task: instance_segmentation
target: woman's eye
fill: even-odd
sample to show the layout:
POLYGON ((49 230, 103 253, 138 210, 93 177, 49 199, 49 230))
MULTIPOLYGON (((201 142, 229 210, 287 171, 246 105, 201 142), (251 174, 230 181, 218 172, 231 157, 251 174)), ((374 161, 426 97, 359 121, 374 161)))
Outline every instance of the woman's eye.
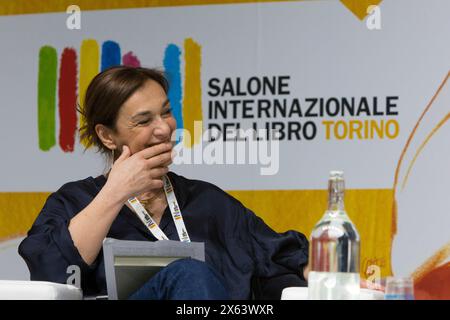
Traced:
POLYGON ((172 109, 167 109, 164 113, 163 111, 163 115, 171 115, 172 113, 172 109))
POLYGON ((137 123, 139 125, 144 125, 150 122, 150 119, 145 119, 147 120, 142 120, 137 123))

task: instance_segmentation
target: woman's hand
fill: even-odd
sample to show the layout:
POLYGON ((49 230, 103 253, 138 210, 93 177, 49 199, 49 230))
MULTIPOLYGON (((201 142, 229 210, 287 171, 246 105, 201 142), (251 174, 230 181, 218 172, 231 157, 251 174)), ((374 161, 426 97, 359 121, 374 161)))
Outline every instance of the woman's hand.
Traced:
POLYGON ((130 198, 139 195, 146 191, 163 188, 163 183, 162 178, 168 171, 168 167, 172 162, 172 143, 162 143, 142 150, 132 155, 128 146, 123 146, 122 153, 119 158, 115 161, 109 174, 107 183, 105 187, 113 191, 124 202, 130 198))
POLYGON ((385 287, 380 284, 379 284, 375 282, 371 282, 361 278, 360 281, 360 287, 362 288, 379 291, 383 292, 385 291, 385 287))
POLYGON ((171 150, 172 148, 170 143, 162 143, 145 149, 132 155, 128 146, 123 146, 122 154, 115 162, 109 174, 107 182, 91 203, 78 214, 70 220, 68 228, 74 243, 84 261, 89 265, 95 261, 102 246, 103 241, 107 234, 114 220, 126 201, 130 198, 150 189, 163 188, 163 183, 161 177, 168 172, 168 166, 171 162, 171 150))
MULTIPOLYGON (((360 280, 360 287, 362 288, 380 291, 384 292, 385 288, 385 287, 380 284, 373 282, 368 281, 362 278, 360 280)), ((303 276, 306 281, 308 281, 308 278, 310 270, 310 263, 309 263, 304 267, 303 272, 303 276)))

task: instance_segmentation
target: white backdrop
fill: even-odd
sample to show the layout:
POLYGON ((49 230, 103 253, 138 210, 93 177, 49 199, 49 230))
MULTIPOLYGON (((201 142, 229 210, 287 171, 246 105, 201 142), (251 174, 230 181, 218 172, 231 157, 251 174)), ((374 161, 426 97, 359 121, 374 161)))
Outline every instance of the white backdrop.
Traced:
MULTIPOLYGON (((212 182, 227 190, 316 190, 325 188, 328 170, 344 169, 348 189, 394 189, 394 177, 402 151, 426 107, 448 75, 450 63, 449 18, 450 2, 442 0, 386 0, 381 3, 381 30, 368 30, 365 21, 358 20, 340 1, 316 1, 281 3, 214 5, 137 9, 82 11, 81 30, 68 30, 65 24, 68 14, 58 13, 0 16, 0 39, 1 43, 0 80, 2 103, 0 110, 0 128, 3 149, 0 170, 0 192, 52 192, 66 182, 102 173, 105 165, 101 157, 89 151, 85 153, 77 141, 74 153, 65 153, 57 145, 48 152, 40 151, 38 144, 37 111, 37 82, 39 49, 46 44, 55 47, 59 56, 65 47, 73 47, 78 52, 83 39, 95 39, 99 44, 110 39, 119 43, 123 53, 133 51, 144 66, 162 67, 165 49, 170 42, 183 48, 184 39, 191 38, 201 46, 201 74, 203 123, 239 122, 244 126, 254 121, 314 121, 317 125, 317 135, 312 141, 280 141, 278 174, 262 177, 259 165, 179 165, 171 168, 179 174, 212 182), (381 107, 386 96, 395 96, 397 116, 317 118, 208 120, 207 106, 212 97, 208 96, 208 81, 212 78, 231 79, 281 75, 290 76, 288 101, 297 98, 304 105, 306 98, 377 97, 381 107), (393 139, 325 139, 324 120, 395 120, 399 126, 399 135, 393 139)), ((449 160, 448 124, 443 124, 417 158, 404 189, 395 188, 398 204, 397 235, 393 241, 392 270, 398 274, 409 274, 449 242, 450 207, 446 199, 450 175, 449 160)), ((445 84, 413 136, 399 170, 399 182, 405 177, 406 171, 419 147, 433 129, 449 112, 450 93, 449 84, 445 84)), ((8 273, 3 262, 12 261, 17 240, 2 243, 0 278, 20 276, 8 273)), ((261 99, 276 99, 272 96, 257 96, 261 99)), ((227 96, 220 101, 242 98, 227 96)), ((0 219, 7 219, 8 213, 4 213, 0 219)))

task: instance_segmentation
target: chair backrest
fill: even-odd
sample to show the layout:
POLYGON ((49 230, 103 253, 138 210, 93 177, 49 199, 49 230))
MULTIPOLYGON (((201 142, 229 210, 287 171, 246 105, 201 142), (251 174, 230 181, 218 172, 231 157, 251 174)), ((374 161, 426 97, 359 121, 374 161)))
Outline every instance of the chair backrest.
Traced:
POLYGON ((17 238, 11 239, 6 241, 0 242, 0 259, 1 263, 0 274, 0 280, 29 280, 30 276, 28 268, 25 262, 22 258, 18 253, 18 249, 19 245, 24 238, 22 236, 17 238))

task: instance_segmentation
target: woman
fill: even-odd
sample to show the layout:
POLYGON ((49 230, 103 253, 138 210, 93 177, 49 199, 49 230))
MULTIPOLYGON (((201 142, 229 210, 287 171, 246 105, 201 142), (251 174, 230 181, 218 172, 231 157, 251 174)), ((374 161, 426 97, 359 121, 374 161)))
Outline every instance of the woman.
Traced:
POLYGON ((171 136, 176 127, 167 96, 168 88, 167 80, 160 72, 151 69, 120 66, 111 68, 97 75, 87 89, 83 111, 87 123, 81 129, 81 138, 113 158, 113 164, 108 174, 67 183, 49 197, 19 250, 30 270, 31 279, 66 283, 68 266, 77 265, 81 270, 81 286, 85 295, 106 294, 106 286, 101 244, 105 237, 128 240, 156 241, 161 235, 173 240, 180 240, 184 233, 191 241, 205 242, 205 263, 189 259, 179 260, 167 266, 130 298, 167 299, 247 299, 252 297, 252 279, 259 279, 260 289, 275 292, 277 299, 283 286, 304 284, 307 273, 308 242, 302 234, 292 231, 281 234, 276 233, 238 201, 217 187, 206 182, 188 179, 169 172, 172 150, 171 136), (154 223, 159 226, 160 234, 153 234, 139 218, 128 200, 136 196, 151 215, 154 223), (169 207, 164 183, 171 185, 175 199, 182 214, 185 229, 181 233, 172 218, 173 208, 169 207))

